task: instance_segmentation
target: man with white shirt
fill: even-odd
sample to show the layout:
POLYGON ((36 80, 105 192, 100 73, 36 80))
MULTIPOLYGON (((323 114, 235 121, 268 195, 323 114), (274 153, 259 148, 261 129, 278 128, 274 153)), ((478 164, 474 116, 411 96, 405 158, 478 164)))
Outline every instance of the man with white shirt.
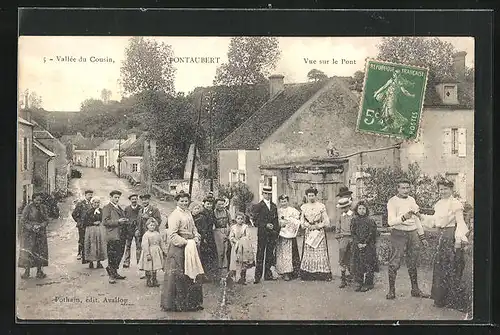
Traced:
POLYGON ((272 191, 271 187, 264 186, 262 194, 264 199, 253 207, 253 219, 258 229, 258 233, 255 276, 254 283, 258 284, 262 278, 263 267, 265 267, 264 280, 274 280, 271 270, 271 266, 275 264, 275 250, 280 229, 278 218, 277 206, 271 201, 271 197, 272 191), (264 254, 265 256, 265 266, 264 263, 264 254))
POLYGON ((416 203, 414 198, 409 196, 410 188, 410 182, 406 179, 400 179, 397 184, 398 186, 398 194, 390 199, 387 204, 388 224, 391 230, 391 234, 390 238, 391 244, 391 254, 389 262, 388 274, 389 280, 389 291, 385 298, 390 299, 395 299, 395 281, 402 259, 406 251, 406 263, 411 283, 411 295, 414 297, 429 298, 429 295, 422 292, 418 287, 417 274, 417 264, 419 255, 420 245, 428 246, 420 219, 415 215, 419 212, 419 207, 416 203))

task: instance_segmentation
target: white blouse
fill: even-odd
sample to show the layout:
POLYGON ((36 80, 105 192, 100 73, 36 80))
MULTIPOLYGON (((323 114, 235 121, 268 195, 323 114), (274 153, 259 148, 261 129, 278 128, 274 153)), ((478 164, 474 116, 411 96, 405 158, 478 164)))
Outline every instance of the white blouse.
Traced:
POLYGON ((434 205, 435 215, 424 215, 424 224, 429 227, 447 228, 456 226, 455 237, 456 243, 462 242, 468 242, 466 235, 469 230, 465 222, 463 215, 463 207, 459 200, 453 197, 445 199, 441 199, 434 205))

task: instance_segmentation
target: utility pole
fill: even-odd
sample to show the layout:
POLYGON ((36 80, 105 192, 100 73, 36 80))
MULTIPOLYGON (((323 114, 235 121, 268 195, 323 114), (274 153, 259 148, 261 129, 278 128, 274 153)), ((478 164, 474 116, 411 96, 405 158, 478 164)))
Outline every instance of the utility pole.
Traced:
POLYGON ((121 160, 120 156, 121 152, 121 138, 119 139, 118 148, 118 156, 117 161, 118 167, 117 165, 118 173, 118 177, 121 178, 121 170, 120 172, 121 160))
POLYGON ((201 121, 202 105, 203 91, 200 96, 199 108, 198 115, 197 125, 195 133, 194 145, 193 156, 192 164, 190 174, 189 191, 189 193, 192 197, 192 192, 194 173, 196 163, 197 143, 198 135, 201 121))
POLYGON ((211 97, 210 102, 209 109, 208 107, 209 121, 209 137, 210 155, 209 170, 210 186, 210 190, 212 193, 214 188, 213 181, 214 183, 213 172, 213 132, 212 117, 212 113, 214 109, 214 106, 215 100, 212 92, 210 96, 211 97))

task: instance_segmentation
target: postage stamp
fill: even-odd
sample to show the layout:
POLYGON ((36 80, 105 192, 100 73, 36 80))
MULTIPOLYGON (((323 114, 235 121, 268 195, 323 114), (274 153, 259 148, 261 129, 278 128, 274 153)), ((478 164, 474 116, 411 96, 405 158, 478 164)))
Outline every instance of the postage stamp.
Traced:
POLYGON ((376 60, 368 59, 366 65, 363 94, 361 98, 357 127, 360 131, 401 138, 407 140, 417 140, 424 101, 429 70, 425 68, 376 60))

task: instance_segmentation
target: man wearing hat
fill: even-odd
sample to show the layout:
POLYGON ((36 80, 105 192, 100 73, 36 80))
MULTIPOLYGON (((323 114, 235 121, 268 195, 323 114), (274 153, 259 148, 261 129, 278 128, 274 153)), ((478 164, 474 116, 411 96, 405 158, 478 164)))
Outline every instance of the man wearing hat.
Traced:
POLYGON ((135 231, 137 230, 139 218, 139 214, 142 208, 142 206, 138 204, 138 194, 131 194, 128 198, 130 201, 130 205, 126 206, 124 210, 125 216, 129 220, 124 230, 125 234, 125 245, 123 267, 126 268, 130 267, 131 247, 132 241, 135 237, 136 253, 136 263, 138 264, 140 258, 141 250, 141 241, 140 237, 135 235, 135 231))
POLYGON ((78 249, 77 260, 82 260, 82 263, 86 263, 83 250, 84 248, 85 234, 85 227, 83 223, 84 219, 84 215, 91 207, 90 201, 93 196, 93 190, 86 190, 84 193, 85 198, 77 203, 72 213, 72 218, 77 222, 76 226, 78 229, 78 249))
MULTIPOLYGON (((336 207, 340 209, 341 213, 339 216, 336 227, 336 236, 339 246, 339 264, 341 271, 341 281, 340 288, 347 286, 346 270, 350 272, 350 266, 352 251, 351 222, 354 213, 351 210, 352 200, 347 197, 341 197, 338 201, 336 207)), ((345 191, 342 195, 349 195, 345 191)))
POLYGON ((122 232, 122 229, 126 229, 126 225, 129 220, 125 217, 125 213, 118 203, 122 192, 115 190, 110 193, 110 202, 102 208, 102 214, 103 224, 106 229, 107 250, 108 258, 108 266, 106 269, 109 276, 109 283, 114 284, 118 278, 118 280, 125 279, 125 276, 121 276, 117 271, 124 252, 125 242, 122 232))
POLYGON ((389 199, 387 204, 388 224, 391 230, 391 254, 388 267, 389 291, 386 296, 387 299, 395 299, 395 283, 397 272, 400 267, 402 259, 406 253, 406 263, 411 283, 411 297, 429 298, 429 295, 422 292, 418 287, 417 274, 417 264, 420 247, 420 245, 428 246, 422 225, 418 217, 419 207, 416 203, 415 199, 409 195, 410 189, 410 181, 406 179, 401 179, 397 181, 398 189, 398 194, 389 199))
POLYGON ((193 216, 198 233, 201 235, 200 248, 200 254, 199 254, 202 265, 206 273, 206 279, 214 281, 217 277, 219 269, 219 264, 218 259, 217 248, 214 235, 214 227, 216 226, 217 222, 213 209, 214 198, 209 193, 202 201, 203 209, 198 213, 193 216))
POLYGON ((271 201, 272 187, 264 186, 262 191, 263 199, 262 201, 255 205, 252 211, 255 224, 258 229, 258 235, 255 276, 254 283, 258 284, 262 278, 263 266, 265 267, 264 276, 264 280, 274 280, 271 270, 271 266, 275 264, 275 251, 280 229, 278 218, 277 205, 271 201), (264 254, 265 256, 265 266, 264 263, 264 254))

